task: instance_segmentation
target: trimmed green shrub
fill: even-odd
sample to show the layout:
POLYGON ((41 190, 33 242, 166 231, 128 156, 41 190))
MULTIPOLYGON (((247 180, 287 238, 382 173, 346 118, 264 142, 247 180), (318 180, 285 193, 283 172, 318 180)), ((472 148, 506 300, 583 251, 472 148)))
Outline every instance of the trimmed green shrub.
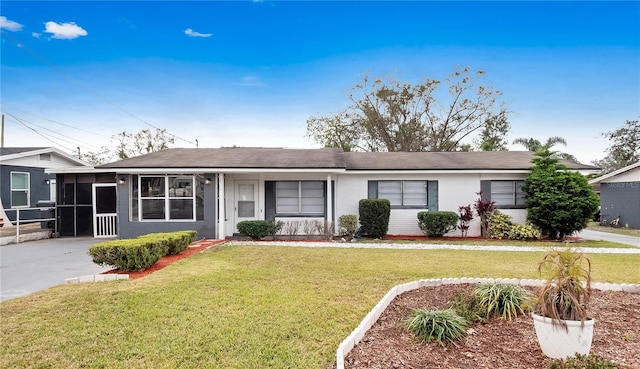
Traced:
POLYGON ((245 221, 239 222, 237 226, 239 233, 243 236, 247 236, 254 240, 259 240, 267 236, 277 233, 275 228, 277 225, 274 221, 260 220, 252 220, 250 221, 245 221))
POLYGON ((381 238, 387 234, 389 222, 391 207, 389 200, 385 199, 363 199, 359 201, 359 217, 361 226, 364 234, 372 237, 381 238))
POLYGON ((541 238, 541 232, 530 223, 528 222, 525 224, 514 224, 509 231, 508 238, 514 240, 530 240, 537 239, 541 238))
POLYGON ((139 271, 147 268, 154 264, 163 256, 167 254, 168 250, 167 242, 158 242, 151 238, 146 239, 142 238, 135 239, 128 239, 107 241, 95 244, 89 249, 89 253, 92 257, 94 263, 101 265, 110 265, 122 271, 139 271))
POLYGON ((512 221, 510 216, 499 211, 500 210, 495 210, 489 217, 488 223, 490 224, 488 228, 490 237, 500 239, 509 238, 509 233, 514 224, 512 221))
POLYGON ((527 313, 528 309, 525 302, 532 300, 531 294, 520 286, 497 283, 483 283, 474 290, 475 295, 485 317, 488 318, 492 316, 500 316, 505 319, 511 320, 521 314, 527 313))
POLYGON ((415 334, 421 339, 427 342, 435 341, 444 346, 444 341, 449 341, 451 342, 464 336, 469 325, 469 321, 458 315, 453 309, 435 310, 416 309, 406 322, 407 329, 415 334))
POLYGON ((456 229, 458 221, 458 214, 450 211, 430 211, 426 212, 419 212, 417 215, 419 227, 428 237, 441 237, 446 233, 452 230, 456 229))
POLYGON ((148 239, 152 240, 156 242, 163 243, 167 245, 168 249, 167 255, 174 255, 179 253, 186 249, 188 245, 195 241, 196 236, 197 232, 192 230, 187 231, 181 231, 161 233, 153 233, 140 236, 139 239, 148 239))
POLYGON ((347 236, 350 238, 352 238, 358 226, 358 219, 356 215, 350 214, 339 216, 338 221, 338 225, 339 229, 338 232, 340 236, 347 236))

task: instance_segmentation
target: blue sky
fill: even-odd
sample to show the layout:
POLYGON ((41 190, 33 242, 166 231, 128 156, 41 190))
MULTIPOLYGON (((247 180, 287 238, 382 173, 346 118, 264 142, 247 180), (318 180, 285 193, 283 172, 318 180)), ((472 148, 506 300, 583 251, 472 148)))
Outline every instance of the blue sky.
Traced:
POLYGON ((489 2, 273 1, 180 2, 158 1, 123 2, 1 1, 1 107, 5 117, 5 146, 55 146, 67 151, 94 151, 109 143, 109 137, 121 131, 135 132, 152 127, 164 128, 177 137, 176 146, 195 147, 196 139, 200 147, 241 146, 318 147, 305 136, 308 117, 334 114, 350 105, 346 94, 367 72, 372 76, 385 76, 396 71, 400 80, 417 83, 428 77, 442 79, 460 65, 487 72, 483 82, 503 92, 513 127, 508 138, 562 136, 569 142, 567 147, 557 147, 586 163, 604 157, 608 142, 600 135, 640 116, 640 2, 506 2, 489 2))

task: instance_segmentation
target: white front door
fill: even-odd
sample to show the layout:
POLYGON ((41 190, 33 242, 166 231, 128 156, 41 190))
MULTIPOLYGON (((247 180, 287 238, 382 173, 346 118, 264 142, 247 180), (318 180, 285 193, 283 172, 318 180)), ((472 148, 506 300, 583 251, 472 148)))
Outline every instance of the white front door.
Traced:
POLYGON ((237 181, 235 184, 235 204, 234 208, 236 225, 241 221, 252 220, 258 220, 258 181, 237 181))

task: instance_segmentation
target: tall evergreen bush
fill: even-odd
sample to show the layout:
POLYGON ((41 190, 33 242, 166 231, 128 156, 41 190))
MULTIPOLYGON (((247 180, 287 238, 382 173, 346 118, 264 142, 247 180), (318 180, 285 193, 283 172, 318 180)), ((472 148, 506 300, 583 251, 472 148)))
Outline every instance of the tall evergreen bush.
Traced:
POLYGON ((382 238, 387 234, 389 222, 391 206, 389 200, 385 199, 362 199, 359 203, 359 218, 363 233, 365 235, 377 238, 382 238))

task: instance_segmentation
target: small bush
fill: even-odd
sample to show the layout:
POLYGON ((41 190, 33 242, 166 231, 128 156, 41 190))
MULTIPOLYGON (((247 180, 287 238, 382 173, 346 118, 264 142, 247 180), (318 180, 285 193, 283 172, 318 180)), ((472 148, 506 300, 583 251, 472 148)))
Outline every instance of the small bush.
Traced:
POLYGON ((504 239, 509 238, 509 233, 514 224, 513 223, 510 216, 499 211, 500 210, 495 210, 489 218, 489 234, 491 238, 504 239))
POLYGON ((243 236, 247 236, 254 240, 259 240, 274 233, 274 227, 275 223, 271 221, 263 220, 253 220, 249 221, 242 221, 238 223, 237 227, 239 233, 243 236))
POLYGON ((435 341, 444 346, 444 341, 449 341, 451 342, 464 336, 469 324, 467 320, 460 316, 452 309, 436 310, 432 310, 416 309, 406 322, 407 329, 415 334, 421 339, 427 342, 435 341))
POLYGON ((175 231, 177 232, 158 233, 154 233, 148 234, 138 237, 138 239, 148 239, 157 242, 165 244, 168 248, 167 255, 174 255, 179 253, 186 249, 190 243, 194 242, 196 237, 197 231, 175 231))
POLYGON ((527 222, 526 224, 514 224, 509 231, 508 238, 512 240, 530 240, 539 239, 541 236, 541 232, 530 223, 527 222))
POLYGON ((595 354, 585 355, 577 354, 573 357, 571 357, 564 360, 553 359, 547 364, 547 369, 617 369, 621 367, 612 362, 599 357, 595 354))
POLYGON ((334 223, 329 221, 324 221, 317 220, 315 223, 316 233, 320 235, 325 240, 329 241, 333 239, 334 233, 334 223))
POLYGON ((358 225, 358 219, 356 215, 350 214, 346 214, 348 215, 343 215, 338 218, 338 234, 341 236, 345 236, 351 238, 357 229, 358 225))
POLYGON ((387 234, 389 222, 391 207, 389 200, 385 199, 363 199, 359 201, 359 218, 363 233, 366 235, 377 238, 382 238, 387 234))
POLYGON ((295 239, 297 235, 302 224, 300 221, 295 220, 291 220, 289 221, 284 221, 283 224, 283 231, 282 231, 284 235, 288 235, 291 240, 295 239))
POLYGON ((452 230, 456 229, 459 218, 455 212, 447 211, 430 211, 426 212, 419 212, 417 215, 420 229, 429 237, 441 237, 446 233, 452 230))
POLYGON ((483 311, 486 318, 493 316, 499 316, 505 319, 511 319, 516 317, 520 314, 524 314, 529 310, 525 306, 527 301, 531 300, 532 296, 522 287, 513 285, 496 283, 485 283, 478 286, 474 292, 483 311))
POLYGON ((448 303, 448 308, 452 309, 460 316, 464 318, 471 323, 485 320, 485 308, 480 304, 479 300, 472 289, 464 289, 455 293, 448 303))
POLYGON ((168 250, 168 246, 166 242, 159 242, 151 238, 145 239, 141 237, 136 239, 128 239, 108 241, 95 244, 89 249, 89 253, 92 257, 94 263, 101 265, 110 265, 122 271, 136 271, 143 270, 154 264, 163 256, 167 254, 168 250))

